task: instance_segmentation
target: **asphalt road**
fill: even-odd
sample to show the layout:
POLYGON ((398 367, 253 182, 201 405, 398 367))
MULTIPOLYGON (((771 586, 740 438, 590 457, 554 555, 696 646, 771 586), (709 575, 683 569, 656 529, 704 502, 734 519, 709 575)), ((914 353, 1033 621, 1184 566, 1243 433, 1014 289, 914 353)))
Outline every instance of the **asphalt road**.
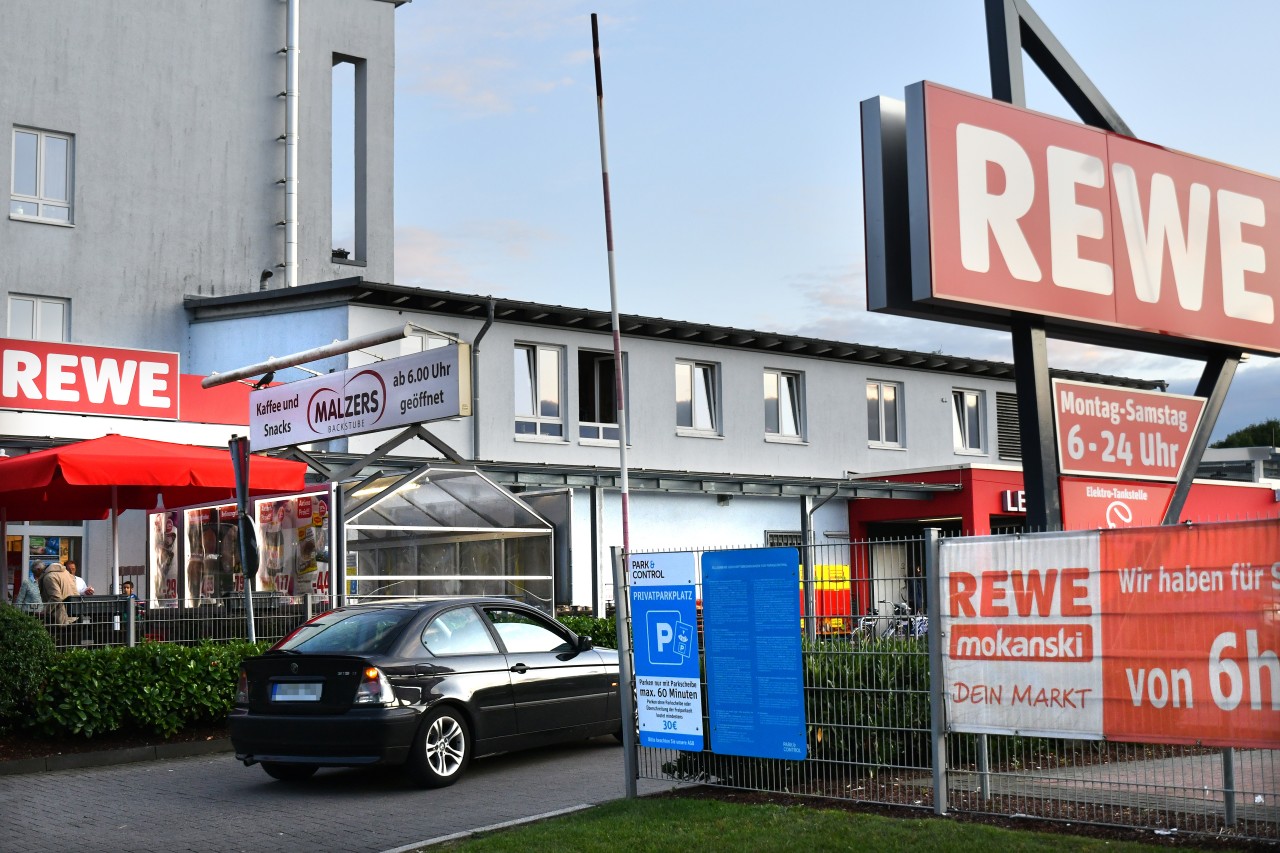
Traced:
MULTIPOLYGON (((225 754, 0 778, 1 848, 32 853, 115 851, 174 853, 178 851, 370 851, 378 853, 456 833, 623 797, 622 748, 608 736, 554 747, 475 760, 462 780, 448 789, 414 789, 399 770, 322 770, 306 783, 294 785, 273 781, 258 767, 247 768, 225 754)), ((641 794, 670 787, 640 779, 641 794)))

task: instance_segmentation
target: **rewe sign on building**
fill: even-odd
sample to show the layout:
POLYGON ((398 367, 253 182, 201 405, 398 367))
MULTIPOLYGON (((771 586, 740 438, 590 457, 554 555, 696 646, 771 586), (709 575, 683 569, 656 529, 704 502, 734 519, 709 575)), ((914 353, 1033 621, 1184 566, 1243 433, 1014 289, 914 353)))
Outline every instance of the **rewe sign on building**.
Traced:
POLYGON ((179 415, 179 359, 176 353, 158 352, 42 341, 3 339, 0 343, 0 409, 175 420, 179 415))
POLYGON ((878 121, 892 133, 905 134, 905 161, 887 136, 874 137, 864 157, 868 213, 869 308, 921 315, 961 309, 970 322, 1002 321, 1012 312, 1028 312, 1059 320, 1058 329, 1103 326, 1268 354, 1280 354, 1280 181, 1112 133, 925 82, 908 87, 906 107, 878 98, 878 121), (903 212, 891 194, 907 190, 909 223, 909 285, 893 261, 904 256, 894 234, 903 212))

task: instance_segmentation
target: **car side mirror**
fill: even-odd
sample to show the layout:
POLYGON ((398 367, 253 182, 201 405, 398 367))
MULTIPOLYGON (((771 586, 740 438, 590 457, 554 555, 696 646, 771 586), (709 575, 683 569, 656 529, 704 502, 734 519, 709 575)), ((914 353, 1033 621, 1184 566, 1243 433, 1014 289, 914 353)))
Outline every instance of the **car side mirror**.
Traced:
POLYGON ((594 648, 594 645, 590 637, 584 636, 579 636, 576 647, 577 651, 582 652, 588 651, 594 648))

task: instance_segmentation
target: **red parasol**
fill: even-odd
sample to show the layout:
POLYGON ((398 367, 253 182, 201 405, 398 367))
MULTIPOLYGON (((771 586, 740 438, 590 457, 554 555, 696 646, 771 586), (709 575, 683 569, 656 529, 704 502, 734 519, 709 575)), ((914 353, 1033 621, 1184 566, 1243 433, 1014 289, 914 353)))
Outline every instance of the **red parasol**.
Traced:
MULTIPOLYGON (((103 519, 124 509, 154 509, 160 501, 171 507, 235 499, 235 478, 230 451, 114 435, 88 440, 0 460, 0 517, 8 520, 103 519)), ((249 494, 257 495, 301 490, 305 485, 306 464, 260 456, 250 456, 249 494)))

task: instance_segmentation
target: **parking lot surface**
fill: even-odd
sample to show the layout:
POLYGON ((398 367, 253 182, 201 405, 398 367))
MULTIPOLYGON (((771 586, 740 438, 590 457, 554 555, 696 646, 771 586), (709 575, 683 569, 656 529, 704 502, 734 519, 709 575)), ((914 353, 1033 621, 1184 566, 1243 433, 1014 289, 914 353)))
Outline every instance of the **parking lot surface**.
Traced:
MULTIPOLYGON (((304 784, 292 785, 273 781, 258 767, 245 768, 228 753, 87 769, 58 771, 0 778, 0 810, 6 823, 4 848, 32 853, 111 851, 170 853, 182 851, 386 851, 456 833, 619 798, 625 794, 621 749, 611 737, 476 760, 456 786, 437 790, 414 789, 397 768, 358 770, 326 769, 304 784)), ((669 785, 639 780, 641 794, 662 790, 669 785)))

